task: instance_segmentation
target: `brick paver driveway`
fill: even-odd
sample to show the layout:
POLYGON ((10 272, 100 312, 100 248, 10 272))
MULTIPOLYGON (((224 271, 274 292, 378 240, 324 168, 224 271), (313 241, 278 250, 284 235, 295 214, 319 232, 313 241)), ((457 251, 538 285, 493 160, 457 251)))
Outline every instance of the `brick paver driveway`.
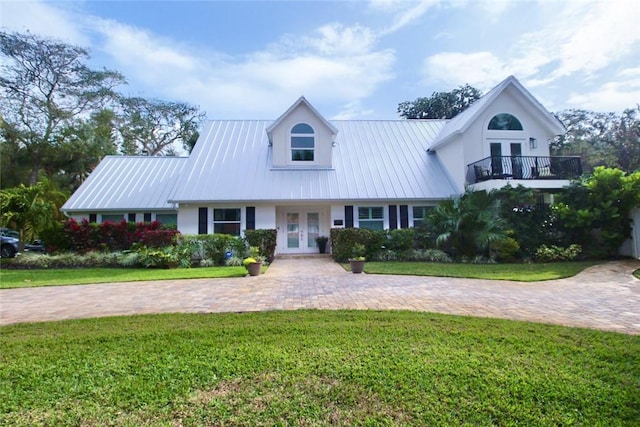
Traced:
POLYGON ((0 324, 121 315, 169 312, 191 312, 200 313, 303 309, 371 309, 375 310, 402 309, 464 315, 503 318, 593 328, 640 335, 640 281, 630 274, 640 267, 640 261, 618 261, 590 268, 572 278, 552 281, 526 283, 502 281, 405 276, 357 275, 346 272, 337 264, 325 257, 308 258, 277 259, 266 274, 257 277, 121 283, 0 290, 0 324))

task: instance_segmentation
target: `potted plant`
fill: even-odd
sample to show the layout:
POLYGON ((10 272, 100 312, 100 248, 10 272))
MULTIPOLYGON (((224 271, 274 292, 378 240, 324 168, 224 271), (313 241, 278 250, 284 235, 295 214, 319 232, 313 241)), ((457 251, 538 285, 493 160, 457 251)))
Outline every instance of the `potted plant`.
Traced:
POLYGON ((319 249, 319 253, 322 254, 326 253, 326 246, 329 239, 325 236, 320 236, 315 239, 319 249))
POLYGON ((260 274, 262 265, 265 259, 263 256, 259 255, 259 248, 255 247, 250 247, 250 256, 243 260, 243 265, 248 271, 250 276, 257 276, 260 274))
POLYGON ((365 256, 366 250, 365 245, 356 242, 352 250, 352 258, 348 259, 351 267, 351 271, 355 274, 358 274, 363 272, 365 260, 364 254, 365 256))
POLYGON ((252 257, 248 257, 243 260, 243 264, 244 266, 247 270, 250 276, 257 276, 261 273, 262 262, 259 261, 252 257))

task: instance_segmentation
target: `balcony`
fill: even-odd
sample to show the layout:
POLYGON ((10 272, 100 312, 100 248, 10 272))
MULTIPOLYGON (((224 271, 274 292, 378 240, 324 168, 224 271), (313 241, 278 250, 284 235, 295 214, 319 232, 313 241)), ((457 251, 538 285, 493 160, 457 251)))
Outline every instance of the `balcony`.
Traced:
MULTIPOLYGON (((483 159, 467 166, 466 182, 472 185, 494 180, 555 181, 552 185, 539 185, 543 187, 552 187, 558 185, 557 181, 566 181, 578 178, 582 173, 580 157, 567 157, 555 156, 551 157, 531 156, 496 156, 483 159)), ((527 185, 531 187, 537 187, 538 185, 527 185)))

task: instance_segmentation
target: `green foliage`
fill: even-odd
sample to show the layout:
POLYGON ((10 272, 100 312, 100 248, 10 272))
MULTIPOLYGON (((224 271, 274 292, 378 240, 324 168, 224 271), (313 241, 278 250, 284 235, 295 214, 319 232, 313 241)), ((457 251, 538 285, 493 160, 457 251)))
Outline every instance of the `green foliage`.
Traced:
POLYGON ((240 237, 223 234, 204 234, 200 235, 185 235, 180 237, 180 244, 189 245, 193 258, 201 260, 208 260, 213 265, 222 266, 226 264, 226 256, 227 252, 231 252, 233 256, 244 257, 247 251, 246 243, 240 237))
POLYGON ((598 166, 603 166, 613 168, 619 168, 628 173, 640 170, 640 105, 625 110, 621 115, 614 113, 605 113, 582 110, 567 110, 557 113, 567 128, 567 133, 557 138, 553 143, 551 148, 554 155, 577 155, 581 157, 581 161, 584 171, 590 173, 598 166))
POLYGON ((34 254, 28 253, 11 260, 11 264, 5 264, 4 267, 24 269, 48 269, 71 268, 96 268, 127 267, 131 266, 123 262, 124 257, 122 253, 110 252, 90 252, 85 254, 69 253, 61 253, 53 255, 34 254))
POLYGON ((146 99, 138 97, 120 97, 119 102, 119 107, 118 129, 124 142, 122 149, 123 154, 132 155, 175 155, 175 144, 179 144, 186 149, 190 148, 194 136, 204 117, 204 113, 200 112, 198 107, 181 102, 175 102, 152 99, 146 99))
POLYGON ((362 244, 365 248, 365 253, 363 256, 368 259, 374 259, 378 253, 382 250, 387 241, 387 233, 383 230, 374 230, 355 228, 333 228, 330 232, 330 239, 332 243, 332 255, 335 260, 343 263, 352 257, 355 244, 362 244))
POLYGON ((588 426, 635 425, 640 417, 640 338, 630 335, 548 325, 409 312, 336 311, 313 311, 135 316, 15 325, 1 328, 0 424, 9 426, 44 425, 255 425, 259 426, 284 425, 382 425, 583 425, 588 426))
POLYGON ((461 256, 469 257, 488 252, 490 244, 506 237, 506 224, 500 216, 500 202, 494 195, 481 191, 477 192, 467 192, 459 199, 442 201, 436 208, 431 210, 427 220, 438 233, 436 241, 438 246, 450 249, 455 258, 461 256))
POLYGON ((256 229, 254 230, 245 230, 245 239, 250 247, 258 247, 260 255, 264 257, 268 262, 272 262, 274 258, 277 241, 277 230, 273 229, 256 229))
POLYGON ((182 246, 171 246, 160 248, 152 248, 142 246, 136 249, 138 255, 138 263, 146 268, 174 268, 179 267, 188 268, 191 264, 191 253, 188 247, 182 246))
POLYGON ((512 237, 507 237, 497 241, 492 244, 492 250, 495 254, 498 261, 505 262, 512 262, 516 260, 516 256, 520 249, 520 246, 516 240, 512 237))
POLYGON ((544 263, 549 262, 572 261, 580 255, 582 251, 582 247, 577 244, 573 244, 568 247, 561 247, 554 245, 543 245, 539 247, 535 254, 535 261, 544 263))
POLYGON ((397 252, 392 250, 387 249, 380 252, 375 259, 377 261, 395 261, 414 262, 418 261, 423 262, 438 262, 443 263, 452 261, 450 256, 443 251, 436 249, 413 249, 413 250, 397 252))
POLYGON ((592 248, 603 247, 607 255, 614 255, 623 242, 630 236, 631 228, 631 220, 629 216, 632 208, 640 205, 640 172, 627 174, 619 169, 612 169, 601 167, 596 167, 593 174, 584 178, 580 182, 575 182, 559 196, 557 203, 553 206, 553 210, 561 225, 570 237, 570 241, 581 244, 587 251, 591 252, 592 248))
POLYGON ((48 191, 47 182, 39 182, 32 186, 26 186, 21 184, 17 187, 0 190, 0 225, 15 229, 20 233, 21 251, 25 242, 38 238, 40 233, 47 229, 55 226, 60 205, 56 205, 55 201, 61 202, 60 193, 48 191))
POLYGON ((479 90, 467 84, 449 92, 433 92, 430 98, 420 97, 413 101, 406 101, 399 104, 397 111, 402 118, 411 119, 451 119, 464 110, 469 107, 472 103, 481 98, 482 94, 479 90))
POLYGON ((405 229, 397 229, 389 230, 388 235, 388 240, 385 246, 390 250, 398 252, 403 252, 413 250, 415 241, 416 234, 413 228, 409 228, 405 229))
POLYGON ((86 49, 30 34, 0 32, 0 52, 2 56, 0 87, 3 101, 0 105, 0 114, 11 130, 10 134, 14 141, 13 147, 17 148, 15 160, 28 163, 30 171, 25 183, 35 184, 41 172, 51 168, 57 173, 63 173, 56 166, 61 141, 65 140, 65 130, 76 124, 79 118, 98 110, 107 102, 115 98, 114 87, 124 83, 124 78, 117 72, 106 70, 94 70, 88 67, 89 53, 86 49))
POLYGON ((564 236, 555 223, 550 207, 539 199, 542 195, 538 191, 519 185, 515 188, 508 185, 492 193, 500 200, 500 216, 505 220, 507 229, 512 232, 508 235, 517 241, 520 248, 520 255, 526 258, 532 258, 537 248, 541 245, 551 241, 556 242, 562 240, 564 236))

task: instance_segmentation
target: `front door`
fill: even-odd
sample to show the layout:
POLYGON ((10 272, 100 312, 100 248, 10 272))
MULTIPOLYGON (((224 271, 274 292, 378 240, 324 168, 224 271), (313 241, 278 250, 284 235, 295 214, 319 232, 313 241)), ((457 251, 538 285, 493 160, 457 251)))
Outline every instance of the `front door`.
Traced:
POLYGON ((320 234, 320 213, 316 211, 291 210, 285 212, 286 224, 286 240, 284 243, 284 251, 290 253, 317 253, 318 249, 316 239, 320 234))

